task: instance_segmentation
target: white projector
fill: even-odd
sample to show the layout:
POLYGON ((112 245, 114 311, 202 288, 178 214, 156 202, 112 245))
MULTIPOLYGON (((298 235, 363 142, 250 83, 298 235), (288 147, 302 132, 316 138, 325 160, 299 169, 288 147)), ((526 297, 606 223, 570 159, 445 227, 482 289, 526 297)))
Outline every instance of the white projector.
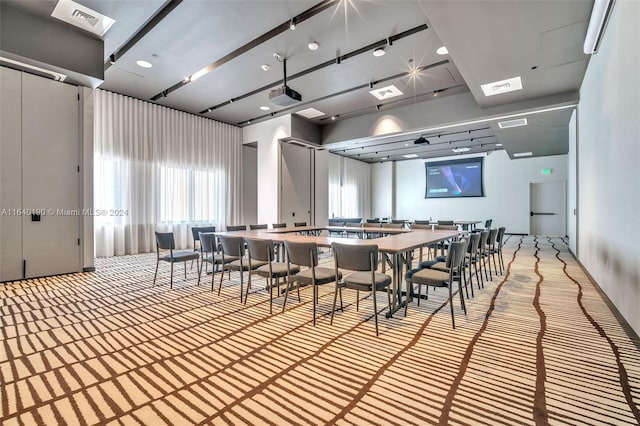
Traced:
POLYGON ((279 106, 289 106, 301 101, 301 95, 296 91, 285 85, 281 88, 272 90, 269 94, 269 98, 272 103, 279 106))

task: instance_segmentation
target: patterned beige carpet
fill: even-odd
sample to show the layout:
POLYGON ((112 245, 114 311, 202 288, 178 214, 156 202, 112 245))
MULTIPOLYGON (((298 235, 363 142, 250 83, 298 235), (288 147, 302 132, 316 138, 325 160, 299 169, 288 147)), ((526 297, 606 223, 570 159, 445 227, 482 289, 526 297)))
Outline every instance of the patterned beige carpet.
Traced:
MULTIPOLYGON (((237 272, 230 284, 226 279, 220 296, 210 291, 208 278, 198 287, 192 271, 184 282, 182 268, 178 267, 173 291, 168 286, 168 264, 161 265, 159 284, 152 286, 156 255, 131 256, 97 260, 97 272, 0 284, 2 332, 0 356, 1 424, 169 424, 176 425, 199 424, 486 424, 640 424, 640 353, 637 342, 632 341, 567 250, 563 240, 510 237, 505 250, 508 272, 488 283, 467 303, 468 313, 465 318, 456 299, 456 330, 452 330, 445 290, 430 291, 430 300, 410 304, 407 318, 399 313, 389 320, 380 314, 380 338, 375 338, 371 299, 364 299, 355 311, 355 292, 345 291, 345 312, 337 312, 333 326, 329 323, 333 286, 320 287, 319 322, 313 327, 311 289, 302 290, 302 301, 291 298, 282 314, 282 296, 274 302, 274 313, 269 315, 269 298, 262 279, 255 280, 246 307, 240 304, 237 272)), ((379 294, 379 308, 386 307, 386 295, 379 294)))

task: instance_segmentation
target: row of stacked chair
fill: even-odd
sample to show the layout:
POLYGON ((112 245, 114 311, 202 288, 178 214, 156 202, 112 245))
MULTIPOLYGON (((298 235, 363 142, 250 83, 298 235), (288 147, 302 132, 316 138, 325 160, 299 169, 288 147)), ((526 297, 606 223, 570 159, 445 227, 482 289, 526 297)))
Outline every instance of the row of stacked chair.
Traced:
MULTIPOLYGON (((451 311, 452 326, 455 330, 455 323, 453 301, 453 284, 457 282, 461 306, 466 316, 466 308, 463 291, 469 300, 469 287, 471 287, 471 297, 474 297, 473 278, 475 274, 478 290, 483 289, 485 280, 493 280, 491 265, 492 260, 495 273, 502 275, 504 270, 503 251, 505 228, 501 227, 497 229, 486 229, 468 234, 463 238, 450 244, 446 256, 438 256, 432 260, 421 262, 418 267, 407 272, 405 278, 409 294, 414 294, 414 283, 418 286, 416 295, 418 307, 422 296, 422 285, 426 287, 425 299, 428 295, 428 287, 446 287, 449 291, 448 301, 451 311)), ((408 308, 408 302, 405 306, 405 315, 408 308)))

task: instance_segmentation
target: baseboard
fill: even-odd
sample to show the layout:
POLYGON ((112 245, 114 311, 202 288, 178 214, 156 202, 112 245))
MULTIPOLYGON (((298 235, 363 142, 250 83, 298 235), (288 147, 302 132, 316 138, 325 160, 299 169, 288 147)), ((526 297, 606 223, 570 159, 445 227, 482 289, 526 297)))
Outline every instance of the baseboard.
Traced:
POLYGON ((93 267, 84 267, 82 272, 95 272, 95 267, 91 266, 93 267))
POLYGON ((505 232, 505 235, 518 236, 528 236, 528 234, 520 233, 511 233, 505 232))
POLYGON ((639 351, 640 349, 640 337, 627 321, 600 286, 594 278, 588 271, 584 265, 576 258, 576 261, 594 287, 610 309, 621 326, 629 338, 634 344, 639 351))

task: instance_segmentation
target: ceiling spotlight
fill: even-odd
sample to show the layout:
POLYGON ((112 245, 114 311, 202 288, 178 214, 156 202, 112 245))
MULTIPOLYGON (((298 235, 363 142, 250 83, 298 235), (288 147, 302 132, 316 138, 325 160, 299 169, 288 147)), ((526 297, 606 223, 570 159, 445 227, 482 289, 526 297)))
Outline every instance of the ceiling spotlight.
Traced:
POLYGON ((308 48, 313 51, 317 50, 319 48, 319 44, 316 42, 313 41, 308 43, 308 48))
POLYGON ((142 60, 138 60, 137 62, 136 60, 136 64, 141 67, 146 68, 151 68, 153 65, 150 63, 146 61, 142 60))
POLYGON ((428 140, 422 136, 419 137, 419 138, 414 141, 414 145, 427 144, 427 145, 431 143, 428 140))
POLYGON ((335 115, 330 118, 332 119, 330 120, 335 121, 337 117, 335 115))
POLYGON ((381 160, 386 160, 389 158, 387 157, 382 157, 381 160))
POLYGON ((266 64, 262 64, 264 65, 261 65, 261 69, 264 71, 268 71, 270 69, 270 65, 266 64))
POLYGON ((291 19, 289 27, 291 30, 295 30, 296 29, 296 25, 297 21, 296 18, 292 18, 294 19, 291 19))
POLYGON ((448 53, 448 48, 447 50, 446 46, 442 46, 436 50, 436 53, 440 55, 447 55, 448 53))
POLYGON ((116 61, 115 56, 115 54, 111 54, 110 57, 109 61, 111 65, 114 65, 116 61))
POLYGON ((248 125, 251 124, 251 120, 248 120, 247 123, 248 125))
POLYGON ((207 112, 212 112, 212 108, 208 108, 207 112))
POLYGON ((260 110, 265 111, 269 111, 270 109, 270 107, 266 106, 260 106, 260 110))
POLYGON ((376 57, 380 57, 385 55, 385 53, 386 53, 384 48, 380 47, 373 50, 373 55, 376 57))

